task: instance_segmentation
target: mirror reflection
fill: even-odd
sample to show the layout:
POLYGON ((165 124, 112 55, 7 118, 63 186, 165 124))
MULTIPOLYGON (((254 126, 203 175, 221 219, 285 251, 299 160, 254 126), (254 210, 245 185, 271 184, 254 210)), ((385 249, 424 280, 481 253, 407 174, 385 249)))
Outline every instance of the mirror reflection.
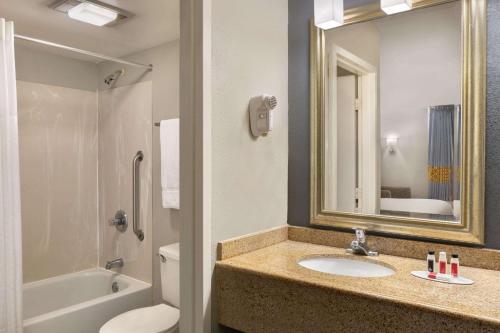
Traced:
POLYGON ((416 10, 369 21, 348 25, 326 31, 325 43, 328 71, 325 90, 324 143, 323 205, 325 210, 334 211, 399 216, 456 222, 460 221, 461 113, 461 7, 459 1, 416 10))

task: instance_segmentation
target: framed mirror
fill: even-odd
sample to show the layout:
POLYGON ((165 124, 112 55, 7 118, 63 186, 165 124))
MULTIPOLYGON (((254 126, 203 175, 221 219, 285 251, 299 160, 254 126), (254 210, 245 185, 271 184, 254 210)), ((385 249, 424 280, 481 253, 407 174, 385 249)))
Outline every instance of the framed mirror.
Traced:
POLYGON ((477 244, 484 244, 484 193, 486 54, 486 0, 413 0, 412 10, 388 16, 381 10, 379 0, 344 10, 344 25, 325 31, 311 24, 311 224, 347 228, 360 227, 385 233, 477 244))

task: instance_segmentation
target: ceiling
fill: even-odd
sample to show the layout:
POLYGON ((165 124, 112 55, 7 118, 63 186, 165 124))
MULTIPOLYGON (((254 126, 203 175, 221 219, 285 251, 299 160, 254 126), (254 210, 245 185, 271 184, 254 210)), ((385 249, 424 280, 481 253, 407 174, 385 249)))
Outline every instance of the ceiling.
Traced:
POLYGON ((112 56, 119 57, 156 46, 166 42, 178 39, 180 26, 179 0, 102 0, 100 1, 123 9, 133 13, 134 17, 114 26, 106 27, 97 27, 71 19, 66 15, 47 7, 54 1, 50 0, 0 0, 0 16, 14 22, 16 33, 112 56))

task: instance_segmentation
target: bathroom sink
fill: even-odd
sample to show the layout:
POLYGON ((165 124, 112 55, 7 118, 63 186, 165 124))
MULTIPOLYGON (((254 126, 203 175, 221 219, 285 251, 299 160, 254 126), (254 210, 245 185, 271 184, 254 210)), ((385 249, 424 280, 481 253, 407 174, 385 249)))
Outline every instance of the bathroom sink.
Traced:
POLYGON ((317 256, 319 257, 314 257, 303 259, 298 262, 299 265, 308 269, 316 271, 330 274, 364 278, 371 277, 384 277, 392 275, 396 272, 393 269, 376 263, 363 260, 349 259, 347 258, 337 257, 317 256))

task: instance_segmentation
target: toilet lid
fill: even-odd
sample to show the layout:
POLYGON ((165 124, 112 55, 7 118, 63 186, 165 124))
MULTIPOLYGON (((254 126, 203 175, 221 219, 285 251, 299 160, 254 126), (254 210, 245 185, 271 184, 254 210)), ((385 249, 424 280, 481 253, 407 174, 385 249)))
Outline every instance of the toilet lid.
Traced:
POLYGON ((173 327, 178 323, 180 314, 179 310, 165 304, 161 304, 155 306, 136 309, 124 313, 115 317, 102 326, 99 333, 156 333, 163 332, 173 327))

